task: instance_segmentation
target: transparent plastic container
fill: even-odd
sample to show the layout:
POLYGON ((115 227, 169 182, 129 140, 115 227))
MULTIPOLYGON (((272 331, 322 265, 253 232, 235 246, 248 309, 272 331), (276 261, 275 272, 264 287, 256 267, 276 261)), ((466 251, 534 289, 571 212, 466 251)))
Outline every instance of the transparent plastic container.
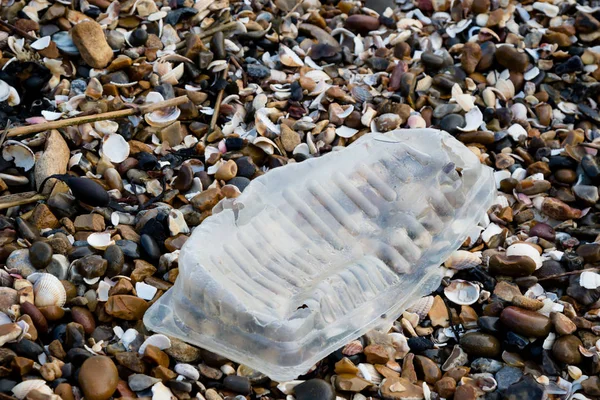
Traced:
POLYGON ((219 211, 196 228, 180 253, 178 278, 174 286, 149 309, 143 320, 149 329, 181 339, 263 372, 276 381, 290 380, 308 371, 317 361, 369 330, 397 319, 412 302, 436 289, 443 275, 440 265, 464 240, 473 226, 483 220, 496 195, 492 170, 480 164, 478 158, 461 143, 445 132, 431 129, 417 129, 365 135, 347 148, 320 157, 276 169, 252 181, 239 198, 218 204, 219 211))

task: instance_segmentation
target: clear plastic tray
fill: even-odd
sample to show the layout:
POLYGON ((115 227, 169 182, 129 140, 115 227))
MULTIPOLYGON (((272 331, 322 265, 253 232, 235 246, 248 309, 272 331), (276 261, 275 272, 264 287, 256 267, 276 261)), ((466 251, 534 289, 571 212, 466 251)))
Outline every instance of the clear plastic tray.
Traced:
POLYGON ((465 239, 470 228, 481 221, 496 195, 492 170, 480 164, 478 158, 462 144, 445 132, 431 129, 417 129, 365 135, 347 148, 320 157, 276 169, 252 181, 240 197, 214 207, 221 210, 198 226, 182 249, 179 260, 179 276, 174 286, 149 309, 143 320, 149 329, 184 340, 261 371, 276 381, 290 380, 308 371, 317 361, 374 327, 393 321, 415 300, 437 288, 443 275, 440 265, 465 239))

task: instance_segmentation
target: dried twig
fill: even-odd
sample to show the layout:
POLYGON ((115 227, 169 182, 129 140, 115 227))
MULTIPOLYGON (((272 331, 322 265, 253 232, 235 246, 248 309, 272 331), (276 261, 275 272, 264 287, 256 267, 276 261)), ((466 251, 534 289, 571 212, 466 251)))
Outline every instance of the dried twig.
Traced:
POLYGON ((580 274, 584 272, 596 272, 600 271, 600 268, 586 268, 588 269, 584 269, 575 271, 566 272, 558 274, 550 275, 542 278, 538 278, 538 281, 542 281, 547 280, 554 279, 566 276, 575 275, 580 274))
POLYGON ((104 120, 121 118, 137 114, 145 114, 162 108, 176 106, 190 101, 186 95, 174 98, 155 103, 138 106, 134 104, 132 107, 122 110, 90 115, 54 121, 31 125, 18 127, 10 129, 8 133, 8 137, 13 137, 41 132, 52 129, 57 129, 89 123, 104 120))
POLYGON ((5 128, 0 136, 0 146, 2 146, 2 145, 6 139, 7 136, 12 125, 11 121, 9 120, 7 123, 5 128))
POLYGON ((12 207, 37 202, 37 201, 46 199, 47 197, 34 191, 30 192, 26 192, 15 194, 0 196, 0 209, 6 209, 12 207))
MULTIPOLYGON (((220 110, 221 103, 224 95, 225 87, 219 91, 216 99, 213 116, 212 117, 207 134, 203 137, 203 143, 206 144, 207 139, 208 135, 214 131, 216 125, 220 110)), ((222 75, 222 79, 227 79, 228 75, 229 67, 229 62, 223 71, 222 75)))
POLYGON ((7 22, 0 19, 0 25, 5 27, 11 31, 12 32, 19 35, 20 36, 31 41, 35 41, 39 39, 29 34, 23 30, 7 22))

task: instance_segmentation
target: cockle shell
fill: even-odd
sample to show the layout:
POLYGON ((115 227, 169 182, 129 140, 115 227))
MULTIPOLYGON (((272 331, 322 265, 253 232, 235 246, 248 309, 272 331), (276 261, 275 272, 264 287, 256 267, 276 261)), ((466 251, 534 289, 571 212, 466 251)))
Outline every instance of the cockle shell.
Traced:
POLYGON ((358 340, 353 340, 345 346, 342 350, 342 354, 346 356, 352 356, 363 352, 363 347, 362 343, 358 340))
POLYGON ((47 386, 45 381, 40 379, 30 379, 22 382, 13 387, 12 391, 16 398, 20 400, 25 399, 29 392, 36 390, 44 394, 51 395, 53 394, 53 391, 47 386))
POLYGON ((46 273, 33 273, 26 278, 33 283, 35 305, 38 307, 53 306, 57 306, 61 307, 65 304, 67 296, 63 285, 58 278, 53 275, 46 273))
POLYGON ((480 293, 480 287, 473 283, 466 281, 457 279, 451 282, 444 290, 446 297, 451 301, 456 304, 463 305, 469 305, 473 304, 478 301, 480 293))
POLYGON ((469 269, 477 266, 481 264, 481 252, 471 252, 463 250, 459 250, 452 253, 448 259, 444 263, 445 267, 457 270, 469 269))
POLYGON ((420 320, 422 320, 426 317, 434 302, 434 296, 426 296, 421 298, 414 303, 405 310, 407 311, 419 315, 420 320))

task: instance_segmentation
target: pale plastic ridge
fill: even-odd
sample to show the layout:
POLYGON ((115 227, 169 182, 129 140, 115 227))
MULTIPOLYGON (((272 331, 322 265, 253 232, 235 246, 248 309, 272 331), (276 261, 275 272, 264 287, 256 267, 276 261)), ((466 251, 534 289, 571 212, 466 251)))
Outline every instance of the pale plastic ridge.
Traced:
POLYGON ((215 207, 214 214, 197 227, 182 249, 179 258, 179 276, 174 286, 147 311, 143 320, 149 329, 189 342, 260 371, 277 381, 290 380, 308 371, 316 362, 367 331, 395 320, 412 302, 436 289, 443 275, 442 262, 461 245, 473 226, 484 220, 486 212, 496 198, 495 183, 491 169, 481 164, 476 156, 461 143, 445 132, 432 129, 415 129, 365 135, 348 147, 317 158, 275 169, 254 180, 237 199, 221 202, 215 207))

